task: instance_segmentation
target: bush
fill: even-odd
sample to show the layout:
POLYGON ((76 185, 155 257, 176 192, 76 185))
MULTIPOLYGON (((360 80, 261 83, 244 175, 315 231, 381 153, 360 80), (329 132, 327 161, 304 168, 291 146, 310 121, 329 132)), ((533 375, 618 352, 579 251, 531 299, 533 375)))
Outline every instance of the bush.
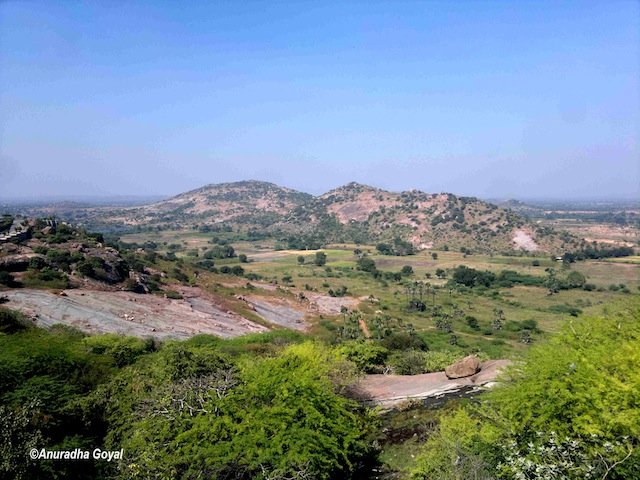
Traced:
POLYGON ((130 337, 126 337, 114 334, 106 334, 87 337, 83 339, 83 342, 91 353, 108 355, 112 357, 116 366, 121 367, 132 364, 141 355, 149 352, 153 350, 153 342, 143 340, 138 338, 130 337))
POLYGON ((342 344, 338 349, 338 353, 348 360, 354 363, 361 372, 368 373, 376 373, 384 363, 388 355, 389 351, 385 348, 370 341, 349 341, 342 344))
POLYGON ((460 360, 465 356, 461 353, 448 350, 443 350, 441 351, 427 351, 424 358, 424 369, 425 373, 443 371, 448 366, 460 360))
POLYGON ((389 356, 388 363, 393 369, 394 374, 403 375, 415 375, 425 373, 426 355, 427 353, 420 350, 412 350, 408 350, 394 353, 389 356))
POLYGON ((169 355, 165 354, 144 362, 113 383, 113 388, 120 398, 134 397, 111 414, 112 420, 119 429, 112 437, 113 446, 121 445, 128 453, 117 478, 274 478, 362 478, 367 475, 358 471, 366 462, 370 449, 365 439, 370 428, 363 418, 355 414, 355 404, 335 393, 336 385, 332 379, 352 378, 347 362, 339 361, 326 349, 311 343, 288 346, 278 355, 236 365, 217 353, 215 344, 195 347, 186 342, 169 355), (198 407, 190 414, 188 409, 181 410, 181 403, 171 401, 172 395, 186 399, 186 403, 198 407), (123 422, 119 415, 131 410, 130 422, 123 422), (171 417, 153 414, 166 410, 171 417), (179 370, 172 369, 177 375, 167 372, 175 364, 179 370), (150 397, 148 391, 156 392, 150 397))
POLYGON ((415 335, 405 332, 401 332, 395 331, 381 340, 381 344, 386 348, 390 350, 404 350, 411 349, 428 350, 427 344, 425 343, 423 339, 415 335))
POLYGON ((638 300, 623 305, 603 317, 592 317, 573 321, 548 342, 530 349, 524 362, 513 366, 503 380, 503 385, 486 394, 479 410, 463 409, 450 416, 444 417, 438 430, 426 443, 413 474, 414 479, 495 478, 542 480, 548 478, 582 479, 587 478, 608 478, 614 480, 640 477, 640 446, 638 442, 640 419, 638 414, 637 393, 640 389, 640 324, 636 321, 640 314, 638 300))
POLYGON ((0 307, 0 333, 4 333, 9 334, 25 330, 31 326, 31 323, 26 316, 19 312, 2 307, 0 307))
POLYGON ((376 266, 374 260, 369 257, 365 255, 356 261, 356 266, 357 270, 373 273, 376 271, 376 266))
POLYGON ((478 320, 473 316, 468 316, 470 315, 466 316, 466 321, 469 327, 472 329, 477 331, 480 330, 480 326, 478 320))

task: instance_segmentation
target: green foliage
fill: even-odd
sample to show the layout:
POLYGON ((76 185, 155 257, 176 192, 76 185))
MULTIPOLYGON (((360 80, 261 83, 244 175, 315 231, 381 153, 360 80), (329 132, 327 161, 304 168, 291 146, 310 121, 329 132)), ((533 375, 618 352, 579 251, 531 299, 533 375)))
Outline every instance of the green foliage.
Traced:
POLYGON ((179 292, 171 290, 167 290, 163 292, 165 296, 170 299, 174 299, 178 300, 183 298, 183 297, 179 292))
POLYGON ((419 350, 410 349, 402 351, 395 352, 389 356, 388 363, 392 368, 394 374, 403 375, 415 375, 425 373, 425 365, 427 352, 419 350))
POLYGON ((406 265, 402 267, 401 272, 400 272, 402 276, 410 276, 414 274, 413 269, 410 265, 406 265))
MULTIPOLYGON (((280 477, 349 478, 355 475, 369 450, 362 436, 368 429, 347 400, 335 393, 332 378, 344 376, 344 368, 329 351, 311 343, 288 347, 277 357, 243 363, 236 368, 220 358, 202 369, 181 369, 179 375, 172 375, 162 394, 146 398, 138 394, 131 405, 140 419, 129 425, 123 425, 119 436, 128 455, 118 474, 119 478, 197 478, 207 475, 213 478, 276 478, 280 477)), ((176 350, 167 359, 169 366, 178 363, 190 366, 194 359, 186 354, 195 347, 186 345, 187 350, 176 350)), ((156 362, 151 367, 155 382, 166 378, 165 367, 156 362)), ((142 371, 133 370, 134 378, 125 380, 125 390, 134 393, 132 380, 141 379, 142 371)), ((208 345, 199 348, 202 358, 215 356, 215 350, 208 345)))
POLYGON ((477 331, 480 330, 480 326, 478 320, 473 316, 471 316, 467 315, 465 320, 470 328, 477 331))
POLYGON ((425 353, 424 360, 424 373, 443 371, 448 366, 460 360, 465 356, 461 351, 456 352, 451 350, 439 350, 437 351, 429 351, 425 353))
POLYGON ((580 288, 584 287, 586 283, 586 279, 585 275, 577 271, 572 271, 567 275, 566 282, 568 288, 580 288))
POLYGON ((93 423, 93 418, 86 417, 78 403, 102 382, 108 381, 113 370, 113 359, 106 355, 98 355, 88 352, 82 341, 82 334, 67 328, 54 328, 48 331, 33 328, 8 335, 0 335, 0 477, 5 478, 93 478, 95 473, 93 464, 78 464, 82 462, 26 462, 27 448, 48 446, 65 448, 86 447, 102 444, 103 426, 102 422, 93 423))
POLYGON ((640 311, 637 299, 604 316, 574 320, 548 342, 531 348, 525 362, 512 367, 503 381, 504 385, 488 394, 479 410, 462 410, 453 416, 444 418, 438 433, 427 441, 413 478, 430 478, 438 473, 436 478, 469 478, 470 474, 459 471, 461 465, 473 465, 486 478, 527 479, 560 478, 572 479, 595 478, 621 479, 636 478, 640 475, 640 411, 637 394, 640 390, 640 325, 637 321, 640 311))
POLYGON ((46 267, 39 271, 33 270, 27 271, 23 277, 22 282, 25 287, 63 289, 68 288, 69 284, 67 275, 65 273, 46 267))
POLYGON ((372 273, 376 272, 376 268, 375 261, 366 255, 360 258, 359 258, 356 264, 356 269, 367 272, 372 273))
POLYGON ((204 258, 209 259, 218 259, 231 258, 235 257, 235 252, 234 248, 230 245, 215 245, 212 249, 208 250, 204 253, 204 258))
POLYGON ((10 215, 6 214, 3 214, 0 218, 0 232, 4 232, 8 231, 13 223, 14 219, 14 217, 10 215))
POLYGON ((418 336, 413 333, 400 331, 395 331, 381 339, 381 344, 386 348, 390 350, 400 350, 417 349, 426 351, 428 348, 427 344, 418 336))
POLYGON ((153 350, 154 346, 153 341, 147 341, 133 337, 126 337, 114 334, 107 334, 83 338, 83 342, 91 353, 100 354, 107 354, 113 358, 116 366, 121 367, 131 364, 140 356, 153 350))
POLYGON ((34 423, 34 412, 38 411, 39 405, 37 401, 32 401, 27 404, 14 407, 0 405, 0 478, 12 478, 16 480, 26 480, 40 476, 37 466, 25 461, 27 453, 33 448, 42 448, 43 437, 41 432, 34 423))
POLYGON ((327 260, 327 254, 321 251, 320 252, 316 252, 315 256, 314 263, 317 266, 323 266, 325 265, 327 260))
POLYGON ((338 349, 338 353, 348 360, 354 363, 361 372, 368 373, 377 373, 384 364, 389 352, 387 349, 371 341, 348 341, 341 344, 338 349))
POLYGON ((399 237, 395 237, 392 244, 383 243, 379 243, 375 246, 378 252, 384 255, 393 255, 400 256, 411 255, 415 254, 415 248, 412 243, 408 242, 404 240, 399 237))
POLYGON ((464 480, 468 479, 491 480, 496 477, 492 474, 493 466, 485 457, 490 457, 489 453, 493 442, 497 436, 491 428, 477 419, 469 415, 464 409, 460 409, 452 415, 443 419, 436 433, 431 436, 424 446, 411 477, 416 480, 464 480))
POLYGON ((20 312, 14 311, 4 307, 0 307, 0 333, 5 333, 9 334, 25 330, 31 327, 31 324, 26 316, 20 312))
POLYGON ((496 276, 491 272, 486 271, 482 272, 462 265, 457 267, 453 271, 452 282, 470 287, 478 286, 483 285, 481 286, 489 287, 496 280, 496 276))

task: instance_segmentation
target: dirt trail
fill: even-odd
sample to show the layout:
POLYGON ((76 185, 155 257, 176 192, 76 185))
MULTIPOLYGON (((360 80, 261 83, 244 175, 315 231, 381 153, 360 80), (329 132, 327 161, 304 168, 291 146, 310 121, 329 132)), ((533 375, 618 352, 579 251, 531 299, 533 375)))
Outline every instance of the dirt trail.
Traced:
POLYGON ((1 293, 9 299, 7 306, 21 311, 35 319, 37 326, 48 326, 58 323, 69 325, 91 334, 100 333, 115 333, 132 336, 183 339, 202 333, 211 334, 223 337, 232 337, 255 332, 265 331, 268 329, 232 312, 224 310, 211 299, 193 294, 182 300, 174 300, 152 295, 140 295, 128 292, 111 292, 87 290, 66 290, 63 296, 46 291, 29 289, 20 289, 1 293))
POLYGON ((391 407, 408 400, 421 400, 440 397, 454 394, 462 390, 466 390, 470 387, 477 387, 488 386, 495 381, 499 373, 503 368, 511 363, 509 360, 490 360, 482 364, 480 372, 470 377, 451 380, 447 378, 444 372, 437 372, 418 375, 382 375, 378 374, 368 375, 357 384, 356 391, 361 397, 374 404, 384 407, 391 407))
POLYGON ((360 328, 365 336, 365 338, 371 338, 371 334, 369 329, 364 319, 360 318, 359 320, 359 324, 360 328))

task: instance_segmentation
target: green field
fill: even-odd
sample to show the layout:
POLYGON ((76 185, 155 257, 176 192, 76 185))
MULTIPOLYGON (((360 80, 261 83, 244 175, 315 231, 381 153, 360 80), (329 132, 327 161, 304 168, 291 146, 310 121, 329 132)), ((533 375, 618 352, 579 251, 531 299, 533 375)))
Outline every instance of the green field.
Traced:
MULTIPOLYGON (((247 280, 235 276, 202 271, 196 264, 213 245, 211 240, 226 242, 234 246, 236 257, 215 260, 215 267, 241 265, 245 276, 253 276, 251 281, 279 285, 295 292, 312 291, 328 295, 346 288, 346 295, 362 300, 357 310, 373 331, 384 316, 391 329, 410 328, 426 342, 429 348, 483 353, 492 358, 510 357, 519 353, 578 314, 597 312, 603 304, 637 294, 640 286, 640 265, 633 263, 637 257, 628 257, 614 261, 587 260, 564 266, 547 255, 529 256, 467 255, 459 252, 430 250, 407 256, 380 255, 372 245, 337 244, 322 250, 328 256, 324 266, 314 265, 316 250, 275 250, 273 240, 254 241, 239 240, 231 233, 208 234, 179 231, 126 235, 121 240, 134 243, 156 242, 158 251, 163 253, 173 243, 176 257, 183 260, 181 269, 190 276, 198 270, 198 284, 230 296, 237 290, 232 286, 245 287, 247 280), (580 288, 561 290, 551 296, 543 286, 515 285, 509 288, 450 288, 451 271, 460 265, 498 274, 505 270, 542 279, 547 276, 546 269, 553 268, 559 276, 566 276, 572 271, 581 272, 592 287, 591 292, 580 288), (413 274, 394 280, 375 278, 369 273, 357 270, 356 248, 371 258, 380 272, 399 272, 405 266, 410 266, 413 274), (429 291, 422 299, 426 305, 425 311, 409 310, 406 284, 417 281, 423 283, 429 291), (438 313, 451 324, 438 326, 438 313), (249 261, 241 264, 237 257, 244 253, 249 261), (473 316, 478 323, 472 328, 467 318, 473 316), (436 278, 438 268, 446 272, 444 278, 436 278), (501 329, 493 326, 496 317, 500 317, 501 329), (299 257, 304 257, 304 263, 300 264, 299 257)), ((346 320, 346 315, 318 316, 310 320, 315 325, 311 332, 323 338, 331 338, 335 333, 331 324, 341 326, 346 320)), ((290 291, 257 291, 257 295, 291 297, 290 291)))

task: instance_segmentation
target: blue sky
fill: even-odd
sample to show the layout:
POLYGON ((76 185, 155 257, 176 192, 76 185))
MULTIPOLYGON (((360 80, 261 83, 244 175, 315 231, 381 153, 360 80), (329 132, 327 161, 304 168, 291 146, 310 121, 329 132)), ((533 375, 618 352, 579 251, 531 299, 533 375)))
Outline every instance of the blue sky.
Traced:
POLYGON ((506 1, 416 2, 8 2, 0 2, 0 197, 174 194, 209 183, 249 179, 265 180, 317 194, 353 180, 393 190, 417 189, 489 197, 638 197, 640 180, 640 1, 565 2, 506 1))

